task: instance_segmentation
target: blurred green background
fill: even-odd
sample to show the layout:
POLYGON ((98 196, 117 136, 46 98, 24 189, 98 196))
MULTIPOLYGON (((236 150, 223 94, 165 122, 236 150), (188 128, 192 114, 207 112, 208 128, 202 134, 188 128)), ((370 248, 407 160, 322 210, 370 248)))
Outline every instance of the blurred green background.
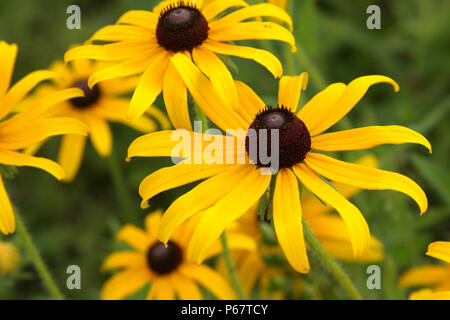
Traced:
MULTIPOLYGON (((420 184, 428 196, 430 210, 422 217, 413 201, 400 193, 389 191, 363 191, 353 199, 366 218, 373 234, 383 242, 386 248, 386 259, 380 264, 382 272, 382 290, 366 289, 366 264, 344 264, 365 298, 374 299, 404 299, 408 293, 396 287, 398 274, 415 265, 435 262, 424 255, 428 242, 439 240, 450 241, 450 175, 449 170, 450 120, 450 55, 450 2, 443 0, 413 0, 379 1, 297 0, 290 3, 299 53, 291 55, 284 44, 265 41, 249 41, 244 43, 272 49, 284 61, 286 74, 311 73, 309 86, 302 98, 303 102, 331 82, 348 82, 361 75, 378 74, 389 76, 400 84, 400 92, 396 94, 389 85, 375 85, 348 116, 333 129, 396 124, 413 128, 426 136, 434 147, 432 156, 422 147, 413 145, 382 146, 369 150, 379 158, 381 168, 406 174, 420 184), (366 9, 371 3, 381 7, 381 30, 368 30, 366 26, 366 9)), ((6 181, 8 193, 24 219, 43 257, 66 296, 72 299, 97 299, 105 276, 99 270, 102 261, 115 247, 113 236, 123 222, 105 159, 100 158, 89 143, 81 169, 74 183, 62 184, 44 172, 30 168, 21 168, 15 177, 6 181), (72 264, 80 266, 82 273, 82 290, 66 290, 66 267, 72 264)), ((0 4, 0 39, 20 46, 13 81, 14 82, 33 70, 47 68, 52 61, 62 58, 64 53, 71 45, 83 42, 99 28, 113 23, 126 11, 132 9, 151 9, 156 1, 118 0, 37 0, 2 0, 0 4), (66 25, 66 7, 74 3, 81 7, 81 30, 67 30, 66 25)), ((0 276, 0 299, 49 299, 48 294, 22 249, 23 257, 20 267, 9 277, 0 276)), ((275 103, 278 85, 276 80, 262 67, 253 62, 233 59, 236 66, 235 77, 246 82, 270 104, 275 103)), ((146 175, 170 163, 168 159, 137 159, 129 163, 122 162, 122 167, 135 207, 137 219, 142 222, 145 212, 139 208, 138 184, 146 175)), ((320 266, 314 263, 312 273, 303 279, 315 287, 325 299, 342 297, 336 284, 320 266)), ((115 156, 124 160, 128 144, 140 134, 128 128, 113 123, 115 156)), ((179 195, 192 186, 162 193, 153 200, 151 209, 166 208, 179 195)), ((38 154, 55 159, 60 138, 52 138, 38 154)), ((352 161, 369 151, 336 153, 342 159, 352 161)), ((0 234, 0 240, 12 241, 21 248, 20 240, 14 235, 6 237, 0 234)), ((155 104, 163 107, 160 97, 155 104)))

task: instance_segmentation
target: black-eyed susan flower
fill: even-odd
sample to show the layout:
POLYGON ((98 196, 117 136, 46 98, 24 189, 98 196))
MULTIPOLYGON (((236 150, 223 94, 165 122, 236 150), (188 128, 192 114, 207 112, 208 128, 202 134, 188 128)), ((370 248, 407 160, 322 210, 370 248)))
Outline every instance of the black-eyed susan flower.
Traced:
POLYGON ((422 214, 427 208, 427 199, 422 189, 408 177, 399 174, 337 160, 316 151, 337 151, 366 149, 382 144, 418 143, 432 150, 429 142, 419 133, 401 126, 374 126, 322 134, 347 114, 363 96, 371 85, 384 82, 392 85, 397 92, 398 84, 386 76, 373 75, 357 78, 348 84, 334 83, 315 96, 297 112, 297 106, 301 91, 306 85, 308 76, 304 73, 296 77, 286 76, 280 79, 277 108, 270 108, 244 83, 236 81, 241 107, 235 114, 228 109, 221 115, 206 106, 216 104, 220 98, 215 94, 211 83, 189 59, 182 55, 172 58, 172 62, 196 101, 208 111, 207 115, 218 127, 227 132, 227 136, 196 133, 185 130, 178 131, 164 131, 140 137, 131 144, 128 151, 129 157, 144 156, 173 156, 180 144, 180 133, 191 146, 183 156, 185 160, 177 165, 156 171, 142 181, 139 190, 144 208, 150 198, 162 191, 202 179, 206 180, 173 202, 162 218, 159 236, 160 240, 167 243, 176 227, 188 218, 200 212, 204 213, 192 237, 188 250, 188 258, 197 262, 203 261, 206 252, 230 223, 240 217, 267 192, 272 176, 264 174, 272 164, 262 159, 260 150, 270 150, 271 144, 268 139, 254 139, 252 144, 248 143, 250 133, 262 135, 265 128, 268 137, 273 132, 278 133, 279 167, 273 193, 273 223, 280 246, 293 268, 300 272, 308 272, 309 267, 303 235, 302 214, 298 181, 320 199, 335 209, 344 221, 350 236, 354 257, 362 256, 370 244, 369 228, 360 210, 320 177, 364 189, 389 189, 402 192, 416 201, 422 214), (203 150, 213 149, 219 160, 212 163, 203 150))
MULTIPOLYGON (((63 116, 78 119, 87 125, 89 129, 89 138, 98 154, 103 157, 109 156, 113 146, 113 138, 108 122, 120 122, 144 133, 152 132, 158 129, 158 125, 150 116, 156 119, 164 130, 170 128, 170 124, 166 116, 156 107, 149 110, 146 115, 134 120, 129 120, 126 116, 130 100, 122 96, 133 90, 136 84, 136 78, 130 78, 114 79, 96 84, 90 89, 87 83, 89 76, 106 64, 84 60, 78 60, 69 65, 59 61, 54 62, 50 68, 58 77, 53 79, 52 83, 40 86, 37 91, 29 100, 40 99, 47 94, 70 88, 79 88, 83 90, 85 96, 63 101, 49 109, 46 114, 50 116, 63 116)), ((68 134, 63 136, 57 162, 64 168, 66 174, 63 181, 70 182, 75 178, 82 161, 87 137, 73 134, 68 134)))
POLYGON ((2 241, 0 241, 0 274, 7 275, 11 273, 16 267, 20 259, 20 253, 18 249, 12 244, 8 242, 2 241))
MULTIPOLYGON (((159 241, 157 237, 162 211, 158 210, 147 215, 145 219, 145 231, 130 224, 124 226, 117 235, 116 239, 125 242, 134 249, 129 251, 118 251, 108 256, 102 267, 103 270, 118 269, 123 269, 107 280, 102 289, 101 298, 114 300, 126 298, 150 282, 150 289, 146 299, 171 300, 176 298, 183 299, 203 299, 199 286, 203 287, 220 299, 235 299, 236 295, 227 281, 217 271, 206 265, 199 265, 186 260, 186 247, 197 219, 192 219, 181 226, 174 234, 171 240, 165 245, 159 241)), ((243 235, 236 235, 230 238, 230 247, 249 250, 256 249, 256 244, 252 239, 243 235)), ((220 243, 216 243, 211 249, 208 256, 211 257, 220 253, 221 248, 220 243)))
POLYGON ((415 300, 437 300, 439 299, 450 300, 450 242, 441 241, 437 241, 429 244, 426 255, 443 261, 446 264, 436 265, 425 265, 411 268, 402 275, 399 280, 399 285, 404 288, 411 287, 431 287, 412 292, 409 298, 415 300))
MULTIPOLYGON (((291 28, 292 22, 288 14, 277 6, 265 3, 250 6, 243 0, 231 1, 216 0, 204 5, 202 0, 164 0, 151 11, 130 11, 124 14, 115 25, 103 27, 89 40, 113 43, 99 45, 88 44, 69 50, 64 57, 66 61, 83 58, 117 62, 116 64, 98 71, 89 78, 90 87, 103 80, 137 74, 142 74, 131 101, 129 112, 131 118, 140 117, 162 91, 168 115, 175 127, 191 129, 191 123, 189 118, 186 88, 170 58, 182 55, 190 57, 205 75, 207 75, 222 98, 237 109, 238 103, 238 95, 230 72, 217 54, 235 56, 254 60, 264 66, 276 77, 282 76, 282 66, 278 59, 267 51, 250 47, 234 45, 226 42, 251 39, 268 39, 279 40, 289 43, 295 52, 295 40, 292 34, 278 23, 247 20, 258 17, 271 17, 287 23, 291 28), (244 7, 226 15, 221 13, 237 7, 244 7)), ((216 106, 209 106, 217 109, 224 108, 222 103, 216 106)))
MULTIPOLYGON (((83 123, 77 120, 65 117, 45 117, 45 112, 52 106, 66 100, 73 99, 84 95, 80 89, 75 88, 57 91, 23 107, 21 112, 13 115, 13 111, 20 102, 38 83, 56 76, 52 72, 45 70, 32 72, 19 81, 10 88, 11 77, 13 73, 17 49, 17 45, 10 45, 5 42, 0 42, 0 60, 2 64, 0 72, 0 163, 5 165, 18 166, 29 166, 39 168, 48 172, 60 180, 64 178, 64 172, 60 165, 48 159, 36 157, 22 153, 21 150, 41 142, 51 136, 65 134, 86 135, 87 129, 83 123)), ((14 232, 15 228, 15 221, 12 207, 1 177, 0 179, 0 231, 6 234, 14 232)))

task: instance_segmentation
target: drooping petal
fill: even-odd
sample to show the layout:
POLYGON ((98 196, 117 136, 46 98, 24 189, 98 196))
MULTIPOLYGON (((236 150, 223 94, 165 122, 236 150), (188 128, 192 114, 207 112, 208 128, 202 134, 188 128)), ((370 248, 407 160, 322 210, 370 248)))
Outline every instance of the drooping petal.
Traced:
POLYGON ((140 268, 147 267, 146 264, 147 263, 145 255, 141 253, 133 251, 118 251, 111 254, 106 258, 101 267, 102 271, 106 271, 111 269, 130 268, 140 268))
POLYGON ((316 153, 309 153, 305 160, 306 164, 315 171, 328 179, 342 183, 365 189, 376 190, 393 190, 401 192, 409 196, 416 201, 420 209, 421 214, 427 210, 427 199, 425 194, 421 188, 413 181, 409 178, 400 174, 350 163, 334 159, 325 155, 316 153))
POLYGON ((156 277, 152 283, 147 298, 149 300, 174 300, 175 298, 175 291, 169 277, 156 277))
POLYGON ((126 41, 133 41, 131 40, 139 41, 143 41, 154 38, 154 32, 150 32, 150 31, 140 27, 128 25, 110 25, 102 28, 97 31, 89 40, 90 41, 126 41))
POLYGON ((298 182, 294 174, 288 169, 283 169, 278 172, 276 180, 273 202, 273 219, 276 235, 279 243, 287 259, 292 267, 297 271, 301 273, 308 273, 310 269, 303 233, 302 212, 300 202, 300 198, 298 186, 298 182))
POLYGON ((211 29, 220 28, 226 28, 228 24, 232 24, 244 21, 251 18, 263 17, 268 17, 277 19, 284 22, 288 24, 291 30, 293 25, 291 17, 283 10, 277 6, 267 3, 262 3, 237 10, 209 24, 211 29))
POLYGON ((191 94, 199 106, 211 120, 213 122, 223 130, 236 129, 248 129, 249 124, 236 113, 225 103, 223 103, 218 95, 215 91, 211 83, 200 71, 186 56, 178 54, 173 56, 171 60, 188 89, 191 94))
POLYGON ((4 41, 0 41, 0 61, 2 61, 2 66, 0 69, 0 99, 4 95, 9 88, 13 72, 16 58, 17 54, 17 44, 9 44, 4 41))
POLYGON ((177 165, 166 167, 154 172, 145 178, 141 183, 139 187, 139 193, 142 199, 141 207, 148 207, 148 200, 154 196, 164 191, 168 190, 196 181, 208 178, 218 174, 225 170, 228 167, 224 165, 190 164, 179 163, 177 165))
POLYGON ((45 80, 55 77, 55 75, 53 72, 46 70, 40 70, 31 73, 26 76, 20 80, 14 85, 11 88, 1 100, 0 98, 0 118, 4 117, 11 112, 16 104, 39 83, 45 80))
POLYGON ((239 180, 229 192, 213 205, 205 211, 196 228, 189 243, 187 255, 188 260, 194 261, 198 263, 202 262, 206 256, 207 252, 229 224, 241 216, 254 204, 258 201, 263 193, 267 191, 270 183, 271 176, 261 174, 260 170, 253 166, 248 166, 244 172, 245 175, 239 180))
POLYGON ((342 83, 335 83, 330 85, 326 88, 317 94, 308 102, 300 109, 297 115, 306 125, 311 135, 311 136, 315 136, 321 132, 319 131, 321 123, 330 111, 331 106, 334 106, 336 102, 344 91, 346 87, 346 85, 342 83))
POLYGON ((229 168, 221 173, 214 176, 201 183, 191 190, 173 202, 162 217, 159 233, 159 239, 166 244, 177 227, 190 217, 197 213, 207 209, 216 203, 221 199, 234 190, 234 188, 249 174, 249 166, 245 165, 236 165, 229 168))
POLYGON ((423 145, 431 152, 431 145, 425 137, 418 133, 408 128, 402 126, 393 125, 389 126, 372 126, 353 129, 330 133, 326 133, 312 138, 312 148, 315 149, 325 151, 335 151, 358 150, 371 148, 383 144, 392 144, 415 143, 423 145))
POLYGON ((13 151, 5 150, 0 150, 0 163, 8 165, 19 166, 26 166, 35 167, 46 171, 52 175, 59 180, 62 180, 64 177, 64 172, 61 166, 55 162, 45 158, 36 157, 32 156, 22 153, 13 151))
POLYGON ((172 123, 175 128, 192 130, 189 113, 187 98, 187 89, 183 81, 178 74, 176 68, 170 62, 164 75, 163 88, 163 95, 167 113, 172 123))
POLYGON ((433 286, 443 281, 444 281, 450 277, 450 269, 448 266, 438 265, 422 265, 424 266, 419 266, 409 269, 403 274, 401 276, 399 280, 398 285, 403 288, 412 287, 433 286))
POLYGON ((436 241, 429 244, 428 249, 426 253, 427 255, 441 260, 445 262, 450 263, 450 242, 440 241, 436 241))
POLYGON ((113 141, 112 137, 112 133, 108 123, 103 119, 94 115, 85 114, 85 119, 90 129, 89 136, 92 143, 99 155, 103 157, 106 157, 110 155, 112 148, 113 141))
POLYGON ((142 10, 130 10, 121 16, 117 22, 117 24, 128 24, 143 27, 151 30, 155 30, 158 22, 158 16, 150 11, 142 10))
POLYGON ((226 1, 220 0, 214 0, 216 1, 212 1, 207 5, 205 7, 202 11, 202 13, 207 20, 208 21, 209 21, 215 18, 216 16, 224 11, 233 7, 247 7, 248 5, 245 1, 241 0, 230 0, 226 1))
POLYGON ((346 224, 349 232, 352 244, 354 257, 361 256, 366 251, 369 246, 370 240, 370 234, 368 225, 361 213, 355 206, 341 195, 332 187, 325 182, 313 172, 310 168, 303 164, 298 164, 293 167, 294 172, 303 184, 313 193, 323 201, 336 209, 346 224))
POLYGON ((159 209, 147 214, 147 215, 144 222, 146 231, 151 241, 158 241, 157 239, 160 222, 163 211, 159 209))
POLYGON ((194 47, 192 56, 195 63, 199 68, 210 80, 217 93, 220 95, 223 100, 228 102, 235 110, 239 110, 239 101, 237 92, 232 75, 219 57, 211 50, 204 46, 199 46, 195 48, 194 47))
POLYGON ((202 45, 211 50, 219 54, 235 56, 247 59, 251 59, 265 67, 268 71, 272 73, 274 77, 279 78, 283 73, 283 69, 281 63, 276 56, 269 52, 265 50, 250 47, 246 46, 239 46, 212 40, 213 39, 206 39, 202 45))
POLYGON ((412 293, 411 294, 409 298, 411 300, 450 300, 450 291, 431 292, 433 291, 429 289, 423 289, 412 293))
POLYGON ((126 224, 119 232, 116 236, 116 239, 120 241, 124 241, 132 247, 142 252, 146 252, 150 245, 151 245, 151 241, 149 237, 146 232, 139 228, 131 224, 126 224))
POLYGON ((379 83, 390 83, 394 88, 395 92, 398 92, 399 88, 398 84, 388 77, 377 75, 370 75, 357 78, 349 83, 342 92, 338 99, 334 103, 330 103, 321 106, 315 110, 315 117, 317 117, 316 123, 318 123, 317 127, 314 127, 314 135, 323 132, 332 126, 340 120, 355 106, 368 90, 370 86, 379 83))
POLYGON ((61 145, 59 150, 58 157, 58 162, 64 170, 65 175, 64 180, 66 182, 70 182, 74 179, 77 174, 81 164, 83 157, 85 145, 87 137, 79 135, 73 135, 69 134, 62 137, 61 145))
POLYGON ((116 274, 107 280, 102 288, 101 293, 101 300, 118 300, 123 299, 130 295, 138 290, 151 280, 151 275, 147 268, 137 268, 135 269, 127 269, 116 274))
POLYGON ((297 76, 283 76, 280 80, 279 84, 278 101, 278 105, 287 108, 292 112, 295 113, 297 109, 301 94, 301 91, 306 89, 308 81, 308 73, 304 72, 297 76))
POLYGON ((210 39, 217 41, 234 41, 241 40, 260 39, 277 40, 285 42, 291 45, 292 52, 296 52, 295 39, 293 35, 285 28, 276 23, 270 22, 243 22, 227 25, 226 27, 210 30, 209 35, 210 39))
POLYGON ((178 297, 182 300, 202 300, 202 295, 200 290, 196 283, 189 277, 178 273, 175 273, 171 275, 172 284, 178 297))
POLYGON ((128 115, 132 120, 142 115, 148 107, 150 107, 160 93, 163 87, 164 75, 170 61, 169 58, 171 54, 162 49, 158 49, 158 53, 154 56, 153 60, 142 75, 131 100, 128 115))
POLYGON ((13 209, 4 185, 2 178, 0 174, 0 231, 5 234, 9 234, 15 232, 15 219, 13 209))
MULTIPOLYGON (((248 252, 257 252, 258 247, 256 242, 254 238, 247 234, 239 233, 227 232, 227 242, 228 246, 231 251, 238 250, 242 250, 248 252)), ((222 242, 216 241, 208 251, 205 256, 205 260, 210 258, 218 255, 223 252, 222 242)))
POLYGON ((187 263, 180 266, 180 273, 194 280, 216 296, 218 299, 222 299, 227 300, 236 299, 236 295, 226 280, 217 272, 213 270, 209 267, 205 265, 198 265, 191 263, 187 264, 187 263))

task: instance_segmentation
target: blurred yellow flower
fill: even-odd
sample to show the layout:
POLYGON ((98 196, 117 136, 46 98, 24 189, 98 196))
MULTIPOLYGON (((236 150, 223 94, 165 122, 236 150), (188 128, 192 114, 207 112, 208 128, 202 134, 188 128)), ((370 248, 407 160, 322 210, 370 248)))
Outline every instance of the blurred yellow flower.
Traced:
POLYGON ((441 299, 450 300, 450 242, 437 241, 429 244, 426 255, 439 259, 447 264, 441 265, 425 265, 411 268, 402 275, 399 280, 399 286, 403 288, 412 287, 418 287, 431 286, 433 289, 424 289, 412 292, 409 298, 415 300, 434 300, 441 299))
MULTIPOLYGON (((198 286, 199 284, 220 299, 235 299, 236 295, 231 287, 224 277, 207 265, 199 265, 186 261, 186 246, 196 223, 196 219, 192 219, 178 228, 171 241, 167 242, 167 248, 157 238, 162 211, 158 210, 147 215, 145 222, 146 229, 142 230, 131 224, 125 225, 117 234, 116 239, 127 243, 135 250, 131 251, 117 251, 107 257, 101 270, 123 269, 107 280, 102 289, 101 294, 101 299, 123 299, 135 292, 150 282, 151 286, 146 299, 155 299, 172 300, 177 297, 182 300, 191 299, 202 299, 202 295, 198 286)), ((231 249, 252 250, 256 249, 255 241, 247 236, 238 234, 229 237, 229 244, 231 249)), ((221 252, 221 246, 218 241, 208 253, 208 257, 213 257, 221 252)))
POLYGON ((10 243, 2 241, 0 241, 0 273, 4 275, 8 275, 9 274, 14 270, 18 263, 20 259, 20 253, 18 249, 13 245, 10 243))
MULTIPOLYGON (((10 88, 10 83, 14 68, 17 51, 17 46, 0 41, 0 60, 2 64, 0 71, 0 164, 15 166, 29 166, 39 168, 48 172, 60 180, 64 178, 64 171, 58 164, 48 159, 36 157, 22 153, 21 150, 41 142, 51 136, 65 134, 86 135, 87 129, 83 123, 77 120, 65 117, 46 117, 45 113, 50 107, 64 101, 82 96, 83 92, 79 89, 74 88, 65 90, 60 90, 42 97, 42 98, 24 106, 21 111, 16 114, 12 113, 24 97, 40 82, 55 77, 53 73, 47 70, 41 70, 30 73, 10 88)), ((7 234, 15 231, 15 220, 13 210, 0 175, 0 232, 7 234)))
MULTIPOLYGON (((281 63, 274 55, 264 50, 226 43, 232 41, 254 39, 262 39, 279 40, 289 43, 295 52, 295 40, 291 32, 277 23, 246 20, 262 16, 273 17, 292 26, 292 21, 288 14, 277 6, 266 3, 249 6, 245 1, 239 0, 228 1, 218 0, 204 4, 202 0, 169 0, 160 2, 152 11, 135 10, 125 13, 115 25, 103 27, 89 41, 100 41, 113 43, 98 45, 88 44, 69 50, 64 57, 66 61, 83 58, 117 62, 112 66, 101 69, 89 78, 90 87, 103 80, 138 74, 142 74, 131 101, 129 109, 129 116, 134 119, 144 113, 162 91, 168 115, 175 127, 191 129, 191 123, 189 118, 186 87, 173 63, 173 58, 179 56, 191 57, 204 74, 208 76, 221 97, 235 107, 239 104, 237 91, 231 74, 224 63, 217 55, 230 55, 253 60, 264 66, 276 77, 280 77, 283 72, 281 63), (231 8, 242 7, 224 16, 220 15, 231 8)), ((222 103, 213 107, 220 111, 222 103)))
MULTIPOLYGON (((138 79, 129 77, 105 81, 97 84, 91 89, 87 85, 88 77, 106 64, 86 60, 78 60, 69 65, 59 61, 54 62, 50 68, 59 77, 54 79, 51 84, 45 84, 38 87, 36 94, 32 95, 28 100, 40 99, 50 93, 69 88, 79 88, 83 90, 85 96, 64 101, 52 107, 46 112, 46 116, 66 116, 80 120, 88 126, 90 140, 100 156, 105 157, 111 153, 113 142, 113 138, 108 122, 120 122, 141 132, 146 133, 158 130, 158 124, 147 115, 134 120, 129 120, 126 116, 130 100, 121 96, 130 92, 135 88, 138 79)), ((62 139, 58 157, 58 161, 65 171, 64 181, 69 182, 75 178, 82 161, 87 137, 73 134, 66 134, 62 139)), ((156 107, 151 109, 146 113, 156 119, 162 129, 170 128, 169 119, 156 107)), ((39 145, 35 145, 30 152, 35 152, 39 145)))
MULTIPOLYGON (((251 88, 236 80, 241 106, 235 113, 229 106, 221 116, 213 109, 221 98, 215 93, 211 83, 191 61, 184 56, 176 56, 172 61, 195 99, 213 122, 230 135, 206 134, 183 130, 183 139, 194 145, 193 152, 180 156, 185 160, 177 165, 159 170, 145 178, 141 183, 139 191, 142 198, 141 206, 146 207, 148 199, 163 191, 198 180, 208 179, 172 203, 162 218, 159 237, 164 243, 168 242, 174 229, 186 219, 200 212, 205 212, 194 233, 189 245, 188 258, 200 263, 211 244, 216 241, 227 226, 242 215, 268 191, 272 178, 267 172, 271 164, 263 163, 260 154, 271 147, 269 143, 259 146, 257 141, 252 153, 245 133, 256 133, 256 142, 261 128, 279 132, 279 170, 276 175, 273 196, 273 221, 279 244, 292 267, 299 272, 306 273, 310 270, 303 234, 302 213, 299 188, 299 182, 319 198, 337 211, 342 218, 350 237, 354 257, 361 257, 369 247, 371 239, 368 225, 359 209, 321 178, 364 189, 379 190, 389 189, 404 193, 416 201, 422 215, 427 209, 428 203, 425 193, 412 179, 400 174, 341 161, 325 155, 320 151, 342 151, 367 149, 384 144, 418 143, 431 151, 431 144, 420 134, 403 126, 372 126, 322 134, 345 116, 374 84, 387 83, 399 90, 397 83, 388 77, 377 75, 359 77, 348 84, 334 83, 316 95, 297 112, 301 91, 306 87, 308 76, 305 72, 297 76, 285 76, 280 79, 278 95, 278 107, 272 108, 266 105, 251 88), (220 157, 216 162, 205 161, 204 154, 213 146, 220 157), (231 165, 227 157, 231 150, 234 158, 231 165)), ((138 137, 129 147, 128 157, 138 157, 173 156, 173 151, 180 143, 176 131, 163 131, 138 137)))

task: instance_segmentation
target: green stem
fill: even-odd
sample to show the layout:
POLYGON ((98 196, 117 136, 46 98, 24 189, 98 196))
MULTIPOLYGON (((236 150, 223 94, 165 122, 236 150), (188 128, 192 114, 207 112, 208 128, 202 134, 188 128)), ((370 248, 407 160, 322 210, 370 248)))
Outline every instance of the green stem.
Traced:
POLYGON ((61 292, 57 286, 48 269, 41 257, 26 228, 21 217, 15 209, 16 225, 16 230, 20 237, 22 242, 30 257, 37 271, 51 295, 57 300, 63 300, 64 298, 61 292))
POLYGON ((221 240, 222 244, 223 254, 225 261, 227 269, 229 273, 231 279, 232 285, 237 294, 239 299, 242 300, 247 300, 246 294, 245 293, 241 285, 237 275, 236 269, 232 260, 227 241, 225 231, 224 231, 221 236, 221 240))
POLYGON ((126 222, 135 223, 137 222, 136 215, 134 209, 133 203, 127 190, 126 183, 118 162, 114 152, 107 158, 108 167, 110 175, 113 181, 114 188, 119 201, 124 218, 126 222))
POLYGON ((303 219, 304 234, 307 242, 312 250, 321 260, 328 269, 334 276, 347 292, 353 300, 363 300, 359 292, 351 280, 342 268, 338 263, 325 249, 315 236, 304 218, 303 219))

